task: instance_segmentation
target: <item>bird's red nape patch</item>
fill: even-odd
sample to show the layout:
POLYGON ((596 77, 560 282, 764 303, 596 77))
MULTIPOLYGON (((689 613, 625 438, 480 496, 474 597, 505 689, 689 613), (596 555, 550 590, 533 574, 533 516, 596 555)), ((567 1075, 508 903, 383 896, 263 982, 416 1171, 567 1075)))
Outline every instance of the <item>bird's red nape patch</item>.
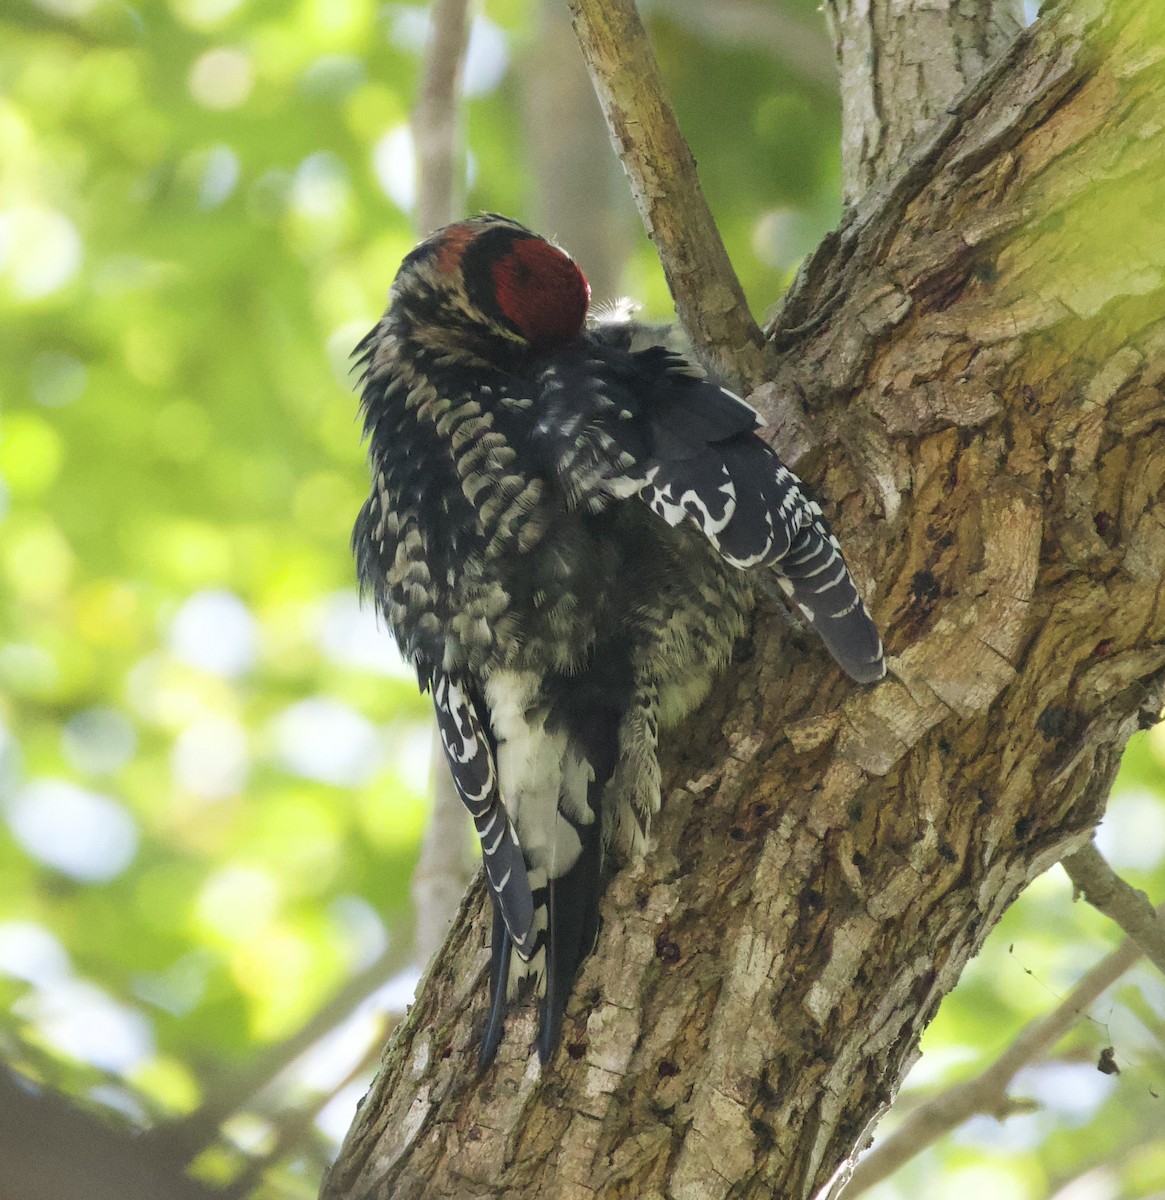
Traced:
POLYGON ((450 226, 443 232, 436 253, 436 263, 439 270, 446 274, 452 274, 460 268, 462 258, 467 248, 478 234, 469 224, 458 224, 450 226))
POLYGON ((579 335, 583 329, 590 297, 590 289, 582 272, 566 253, 537 237, 516 238, 509 250, 493 263, 491 269, 496 299, 501 311, 533 346, 544 349, 564 344, 579 335))

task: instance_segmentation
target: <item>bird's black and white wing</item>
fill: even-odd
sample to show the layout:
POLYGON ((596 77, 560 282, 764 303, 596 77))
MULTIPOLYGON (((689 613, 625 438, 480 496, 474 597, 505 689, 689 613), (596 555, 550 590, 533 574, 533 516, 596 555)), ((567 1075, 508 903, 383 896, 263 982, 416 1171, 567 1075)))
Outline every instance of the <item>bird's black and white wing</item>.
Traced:
POLYGON ((594 509, 613 499, 637 497, 672 527, 687 521, 700 529, 728 564, 744 569, 770 566, 783 590, 811 624, 842 668, 859 682, 874 682, 886 673, 881 641, 820 507, 803 484, 755 433, 763 423, 751 405, 705 378, 690 362, 660 347, 633 353, 594 345, 572 362, 558 363, 544 381, 540 426, 544 456, 550 460, 569 498, 594 509))
POLYGON ((456 789, 471 816, 482 847, 484 875, 500 916, 519 956, 529 958, 535 950, 534 903, 526 866, 515 829, 500 794, 494 746, 467 683, 441 670, 433 671, 430 682, 439 732, 456 789))

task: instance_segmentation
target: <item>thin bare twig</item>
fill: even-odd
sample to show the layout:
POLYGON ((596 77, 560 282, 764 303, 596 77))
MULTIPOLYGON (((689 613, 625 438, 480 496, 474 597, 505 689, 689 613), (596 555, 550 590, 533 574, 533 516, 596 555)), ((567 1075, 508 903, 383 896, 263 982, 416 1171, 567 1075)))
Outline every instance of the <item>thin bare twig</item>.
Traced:
POLYGON ((749 310, 698 179, 694 158, 682 135, 645 30, 631 0, 568 0, 579 41, 617 152, 628 174, 631 189, 648 233, 656 245, 679 316, 695 345, 752 390, 767 378, 765 341, 749 310))
POLYGON ((270 1047, 247 1066, 239 1070, 208 1096, 203 1105, 185 1118, 159 1126, 147 1135, 147 1140, 164 1144, 171 1153, 180 1154, 187 1163, 219 1137, 219 1127, 226 1118, 246 1105, 269 1085, 292 1063, 350 1016, 366 998, 407 967, 411 962, 410 943, 406 930, 404 936, 398 938, 372 963, 343 984, 329 1001, 290 1037, 270 1047))
POLYGON ((276 1129, 275 1140, 268 1151, 249 1160, 241 1172, 223 1191, 221 1200, 241 1200, 250 1195, 267 1170, 304 1143, 320 1113, 335 1096, 372 1069, 379 1059, 384 1044, 395 1025, 395 1021, 384 1021, 380 1032, 372 1039, 366 1052, 334 1086, 299 1107, 281 1112, 275 1121, 276 1129))
POLYGON ((457 179, 459 106, 457 102, 466 41, 468 0, 434 0, 431 9, 432 29, 421 87, 412 123, 417 165, 417 224, 422 235, 448 223, 454 218, 457 179))
MULTIPOLYGON (((1095 1001, 1143 956, 1140 946, 1128 939, 1083 976, 1070 994, 1050 1013, 1026 1026, 1003 1053, 977 1077, 949 1088, 913 1112, 895 1133, 879 1144, 858 1162, 845 1186, 837 1193, 845 1200, 852 1200, 967 1120, 978 1114, 1007 1115, 1011 1104, 1005 1092, 1020 1069, 1045 1055, 1095 1001)), ((1156 915, 1165 913, 1165 905, 1156 915)))
POLYGON ((466 810, 457 792, 446 762, 439 732, 434 727, 432 741, 433 761, 431 775, 433 806, 428 819, 410 886, 415 915, 414 952, 418 964, 423 970, 441 945, 474 871, 470 853, 466 810))
POLYGON ((1134 888, 1114 872, 1092 841, 1061 861, 1061 865, 1069 876, 1076 890, 1091 905, 1121 928, 1161 972, 1165 974, 1165 924, 1144 892, 1134 888))
MULTIPOLYGON (((417 228, 423 236, 454 220, 460 207, 458 192, 460 149, 460 80, 466 46, 468 0, 435 0, 431 9, 432 28, 421 87, 413 118, 418 177, 417 228)), ((472 873, 466 850, 466 815, 446 764, 439 733, 433 728, 433 764, 431 776, 433 803, 410 888, 415 914, 414 948, 417 962, 424 968, 441 944, 472 873)))

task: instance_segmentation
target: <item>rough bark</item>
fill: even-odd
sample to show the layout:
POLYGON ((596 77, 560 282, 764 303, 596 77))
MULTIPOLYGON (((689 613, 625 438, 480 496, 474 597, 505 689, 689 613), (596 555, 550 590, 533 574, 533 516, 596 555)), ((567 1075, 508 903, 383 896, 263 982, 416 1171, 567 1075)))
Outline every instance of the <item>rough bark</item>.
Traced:
POLYGON ((793 635, 768 605, 758 610, 749 644, 707 703, 664 747, 665 798, 651 855, 617 875, 603 904, 603 932, 574 989, 561 1050, 543 1072, 531 1050, 533 1010, 513 1014, 496 1064, 479 1077, 472 1064, 485 1009, 485 914, 479 889, 469 894, 324 1187, 324 1197, 664 1197, 814 1197, 838 1177, 916 1056, 919 1035, 989 930, 1030 879, 1086 840, 1101 811, 1127 737, 1160 711, 1165 680, 1165 401, 1165 246, 1158 220, 1165 154, 1165 29, 1154 0, 1057 5, 929 132, 899 176, 876 185, 807 265, 769 337, 776 367, 754 399, 775 414, 774 441, 819 486, 893 654, 890 679, 868 691, 849 686, 810 639, 793 635))
POLYGON ((1023 25, 1022 0, 826 0, 824 8, 832 34, 840 79, 843 114, 842 162, 844 199, 855 202, 878 177, 894 170, 915 138, 922 133, 943 107, 979 78, 985 66, 1008 47, 1023 25))

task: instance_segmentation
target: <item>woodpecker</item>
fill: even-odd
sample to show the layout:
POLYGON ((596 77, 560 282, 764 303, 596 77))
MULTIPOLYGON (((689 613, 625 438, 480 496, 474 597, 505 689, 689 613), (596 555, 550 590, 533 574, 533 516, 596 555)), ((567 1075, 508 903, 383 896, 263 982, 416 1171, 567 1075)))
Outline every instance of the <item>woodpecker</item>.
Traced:
POLYGON ((589 285, 570 255, 512 220, 490 213, 441 228, 406 256, 392 286, 386 313, 357 348, 372 485, 352 535, 360 578, 432 699, 449 769, 479 835, 493 916, 489 1014, 480 1044, 481 1064, 492 1061, 502 1036, 507 1003, 528 978, 540 997, 538 1052, 545 1063, 559 1039, 566 1001, 576 969, 595 943, 605 863, 642 852, 661 796, 656 736, 700 702, 744 630, 752 570, 767 569, 849 676, 870 683, 885 674, 881 641, 820 508, 803 485, 756 434, 762 423, 754 408, 704 375, 699 366, 661 345, 635 350, 627 323, 588 324, 589 285))

